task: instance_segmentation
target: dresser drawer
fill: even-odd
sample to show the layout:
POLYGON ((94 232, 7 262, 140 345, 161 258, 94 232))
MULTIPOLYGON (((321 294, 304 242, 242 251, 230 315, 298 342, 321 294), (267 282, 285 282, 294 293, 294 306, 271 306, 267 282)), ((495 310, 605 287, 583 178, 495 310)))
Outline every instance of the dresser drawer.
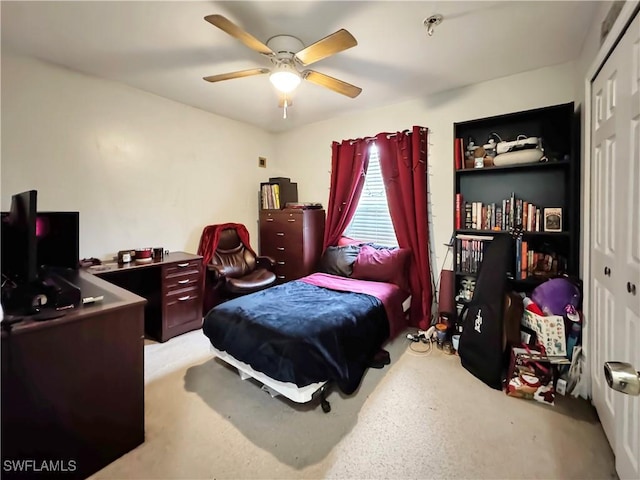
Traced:
POLYGON ((279 244, 286 243, 297 243, 301 244, 303 240, 303 230, 300 224, 296 225, 287 223, 277 222, 276 223, 263 225, 260 226, 260 237, 265 241, 279 243, 279 244))
POLYGON ((303 257, 303 249, 301 244, 291 245, 287 245, 280 243, 273 244, 266 244, 262 250, 262 254, 271 257, 276 261, 285 260, 293 261, 295 260, 302 261, 303 257))
POLYGON ((290 210, 264 210, 260 211, 260 222, 264 222, 271 223, 288 221, 291 223, 297 222, 295 221, 301 222, 304 217, 304 211, 302 210, 288 209, 290 210))
POLYGON ((301 271, 301 267, 299 263, 296 264, 288 262, 284 264, 276 265, 274 269, 278 283, 284 283, 284 282, 297 279, 305 275, 305 273, 301 271))

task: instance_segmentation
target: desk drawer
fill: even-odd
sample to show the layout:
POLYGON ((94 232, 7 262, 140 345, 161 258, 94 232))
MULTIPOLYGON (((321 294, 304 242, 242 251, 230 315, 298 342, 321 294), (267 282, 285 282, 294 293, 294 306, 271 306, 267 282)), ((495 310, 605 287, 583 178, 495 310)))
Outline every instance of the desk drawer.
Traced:
POLYGON ((195 328, 199 328, 202 320, 203 282, 203 268, 201 259, 188 260, 172 263, 163 266, 162 279, 162 301, 163 315, 162 338, 170 338, 176 335, 195 328))
POLYGON ((202 302, 200 288, 185 288, 183 289, 177 289, 167 294, 164 300, 166 328, 170 328, 201 319, 202 315, 202 302))
POLYGON ((177 277, 182 277, 186 275, 199 275, 201 271, 202 267, 202 260, 198 259, 199 260, 193 260, 168 264, 163 266, 163 279, 169 279, 177 277))
POLYGON ((201 283, 201 275, 199 270, 195 272, 187 272, 183 275, 175 275, 164 279, 165 290, 167 293, 174 290, 178 290, 190 287, 199 287, 201 283))
POLYGON ((163 267, 163 292, 167 294, 175 290, 179 290, 190 287, 198 287, 202 285, 202 274, 203 270, 201 260, 194 260, 177 263, 167 265, 163 267))

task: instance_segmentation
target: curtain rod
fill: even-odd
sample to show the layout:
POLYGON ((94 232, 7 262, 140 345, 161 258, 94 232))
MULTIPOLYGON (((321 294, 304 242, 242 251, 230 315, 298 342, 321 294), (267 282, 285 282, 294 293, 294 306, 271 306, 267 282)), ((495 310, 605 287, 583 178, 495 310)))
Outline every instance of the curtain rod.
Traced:
MULTIPOLYGON (((350 144, 352 144, 360 140, 367 142, 373 141, 377 139, 377 135, 372 137, 364 137, 361 139, 353 139, 349 140, 350 144)), ((411 133, 412 131, 413 130, 406 129, 401 132, 394 133, 390 133, 386 134, 387 139, 394 137, 398 135, 398 133, 411 133)), ((425 131, 428 129, 425 127, 420 127, 420 131, 425 131)))

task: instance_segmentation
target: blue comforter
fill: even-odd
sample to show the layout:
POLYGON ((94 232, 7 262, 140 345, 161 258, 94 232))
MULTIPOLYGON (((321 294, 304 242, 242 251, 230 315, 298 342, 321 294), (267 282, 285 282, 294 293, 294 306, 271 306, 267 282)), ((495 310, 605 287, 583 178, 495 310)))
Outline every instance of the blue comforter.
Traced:
POLYGON ((351 394, 356 390, 372 359, 389 335, 389 325, 382 301, 368 294, 336 291, 299 281, 293 281, 225 302, 215 307, 204 318, 203 331, 217 349, 225 351, 237 359, 276 380, 293 383, 300 387, 322 381, 333 380, 345 394, 351 394))

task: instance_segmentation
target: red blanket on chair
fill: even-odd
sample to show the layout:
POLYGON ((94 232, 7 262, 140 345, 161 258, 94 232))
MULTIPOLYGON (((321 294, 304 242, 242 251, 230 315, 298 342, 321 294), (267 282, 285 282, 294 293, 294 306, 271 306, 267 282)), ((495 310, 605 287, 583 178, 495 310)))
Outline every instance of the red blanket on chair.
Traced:
POLYGON ((224 223, 226 224, 209 225, 204 228, 201 236, 197 254, 203 256, 203 265, 208 265, 213 257, 218 244, 221 230, 232 228, 236 229, 238 236, 247 249, 256 255, 250 246, 250 240, 248 231, 244 225, 236 223, 224 223))

